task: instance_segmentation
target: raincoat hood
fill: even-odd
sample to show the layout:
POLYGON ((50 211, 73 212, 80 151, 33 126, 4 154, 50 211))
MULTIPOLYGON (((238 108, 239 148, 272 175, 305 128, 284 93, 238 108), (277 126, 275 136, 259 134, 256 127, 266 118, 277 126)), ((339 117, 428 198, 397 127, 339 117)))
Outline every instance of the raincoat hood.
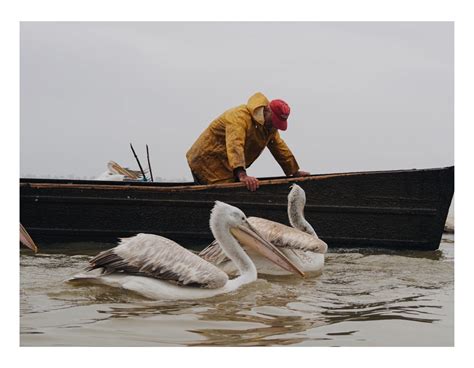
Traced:
POLYGON ((246 106, 254 120, 260 124, 264 124, 264 116, 263 111, 265 106, 269 105, 269 101, 262 93, 258 92, 257 92, 249 98, 246 106))

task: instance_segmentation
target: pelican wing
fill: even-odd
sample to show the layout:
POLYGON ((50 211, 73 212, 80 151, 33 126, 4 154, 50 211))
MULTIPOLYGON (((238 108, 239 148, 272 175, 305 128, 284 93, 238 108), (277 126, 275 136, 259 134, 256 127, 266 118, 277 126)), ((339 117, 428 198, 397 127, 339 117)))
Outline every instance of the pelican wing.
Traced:
MULTIPOLYGON (((270 220, 256 217, 249 217, 247 221, 254 227, 270 242, 277 247, 290 249, 308 251, 318 253, 326 253, 327 249, 327 243, 318 238, 302 231, 270 220)), ((220 265, 226 262, 230 261, 227 257, 217 241, 215 239, 211 244, 200 252, 199 256, 203 259, 215 265, 220 265)))
POLYGON ((107 165, 110 172, 114 174, 119 174, 129 178, 138 180, 140 175, 135 171, 131 170, 127 168, 124 168, 115 162, 113 161, 109 161, 108 165, 107 165))
POLYGON ((297 250, 309 251, 317 253, 326 253, 327 249, 327 244, 319 238, 289 226, 265 219, 256 217, 249 217, 248 220, 252 226, 254 226, 266 239, 277 247, 282 248, 287 248, 297 250))
POLYGON ((193 286, 209 288, 218 288, 224 286, 228 280, 228 276, 221 270, 169 239, 160 236, 149 234, 139 234, 131 238, 121 239, 119 246, 100 253, 89 261, 90 265, 86 270, 101 268, 104 273, 120 272, 149 277, 173 282, 180 285, 193 286))
POLYGON ((220 246, 217 240, 215 240, 211 243, 204 249, 198 254, 202 259, 215 265, 219 265, 230 261, 230 260, 224 252, 220 246))
POLYGON ((20 243, 24 245, 32 250, 36 253, 37 253, 38 249, 37 245, 35 243, 21 223, 20 224, 20 243))

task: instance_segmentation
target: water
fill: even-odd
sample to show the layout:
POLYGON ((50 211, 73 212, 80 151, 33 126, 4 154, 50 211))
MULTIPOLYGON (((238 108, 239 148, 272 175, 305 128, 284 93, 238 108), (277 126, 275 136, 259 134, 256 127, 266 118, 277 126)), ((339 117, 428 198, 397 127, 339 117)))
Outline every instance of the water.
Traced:
POLYGON ((382 252, 362 250, 327 254, 324 274, 316 278, 277 277, 259 280, 233 293, 206 300, 178 302, 161 302, 151 301, 135 294, 101 286, 73 286, 62 281, 83 268, 92 254, 72 255, 62 250, 34 255, 22 249, 20 259, 20 340, 21 346, 312 346, 454 346, 454 235, 445 233, 439 250, 432 252, 382 252))

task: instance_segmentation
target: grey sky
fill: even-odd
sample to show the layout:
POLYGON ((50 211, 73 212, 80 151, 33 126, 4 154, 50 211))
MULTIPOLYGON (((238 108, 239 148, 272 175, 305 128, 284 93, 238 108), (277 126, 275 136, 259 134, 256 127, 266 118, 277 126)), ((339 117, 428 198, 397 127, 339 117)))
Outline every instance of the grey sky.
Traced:
MULTIPOLYGON (((288 130, 281 135, 293 151, 302 169, 315 173, 368 170, 440 167, 454 164, 454 27, 452 22, 419 22, 415 23, 377 22, 194 23, 160 22, 73 23, 23 22, 21 26, 21 124, 20 141, 21 175, 94 176, 104 171, 110 159, 126 166, 137 167, 128 145, 131 141, 145 162, 145 144, 149 144, 154 175, 170 179, 191 178, 185 158, 186 151, 210 122, 226 109, 246 102, 251 94, 260 90, 271 99, 282 98, 292 107, 288 130)), ((266 150, 248 171, 255 176, 282 175, 282 170, 266 150)))

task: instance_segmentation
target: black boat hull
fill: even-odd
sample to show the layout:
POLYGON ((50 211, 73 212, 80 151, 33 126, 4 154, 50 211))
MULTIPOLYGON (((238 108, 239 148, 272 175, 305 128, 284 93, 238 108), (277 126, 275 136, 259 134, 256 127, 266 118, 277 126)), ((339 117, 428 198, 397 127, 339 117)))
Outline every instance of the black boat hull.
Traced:
POLYGON ((438 248, 454 190, 454 167, 436 169, 388 171, 319 175, 303 178, 272 178, 262 179, 260 189, 255 192, 249 192, 239 183, 205 186, 182 183, 138 183, 68 180, 20 179, 20 221, 40 246, 56 243, 87 241, 114 242, 120 237, 132 236, 141 232, 158 234, 172 239, 187 247, 197 249, 209 243, 213 239, 208 224, 210 211, 216 199, 239 207, 249 216, 257 216, 288 224, 287 211, 287 197, 291 183, 296 182, 306 191, 307 201, 305 216, 329 247, 367 247, 415 250, 434 250, 438 248))

